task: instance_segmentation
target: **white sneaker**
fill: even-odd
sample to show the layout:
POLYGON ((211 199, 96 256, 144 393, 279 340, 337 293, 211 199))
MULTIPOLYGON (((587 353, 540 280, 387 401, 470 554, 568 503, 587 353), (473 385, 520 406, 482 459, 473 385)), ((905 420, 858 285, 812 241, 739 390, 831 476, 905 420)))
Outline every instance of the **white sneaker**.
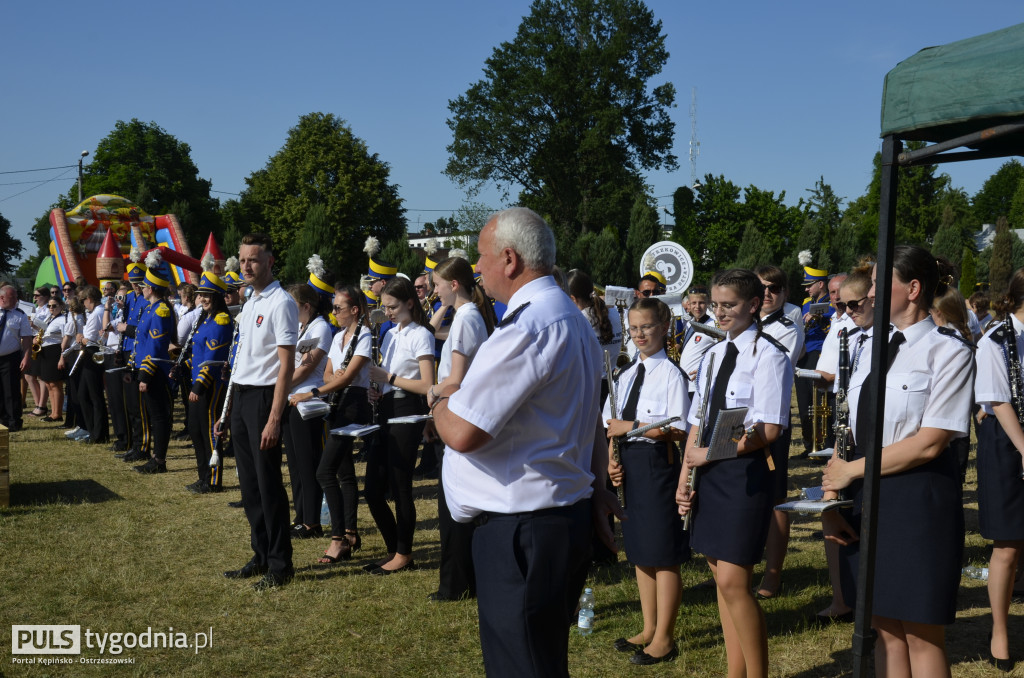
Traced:
POLYGON ((90 433, 86 430, 82 429, 79 433, 72 437, 71 440, 78 441, 90 438, 90 433))
POLYGON ((75 428, 65 432, 65 437, 72 439, 79 435, 81 431, 84 430, 80 427, 75 427, 75 428))

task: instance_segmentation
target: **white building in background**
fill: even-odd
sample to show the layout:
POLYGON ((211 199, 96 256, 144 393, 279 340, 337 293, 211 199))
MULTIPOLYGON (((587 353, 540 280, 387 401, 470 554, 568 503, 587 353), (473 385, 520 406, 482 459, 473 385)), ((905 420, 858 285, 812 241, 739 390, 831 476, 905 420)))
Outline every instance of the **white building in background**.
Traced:
POLYGON ((444 235, 428 235, 421 233, 411 233, 407 235, 410 249, 424 250, 429 240, 435 239, 437 247, 444 250, 455 248, 464 248, 471 243, 475 244, 479 235, 475 233, 455 233, 444 235))
MULTIPOLYGON (((996 228, 995 224, 983 224, 981 230, 977 232, 973 235, 974 247, 977 252, 980 252, 992 245, 996 234, 996 228)), ((1010 232, 1015 235, 1019 239, 1024 241, 1024 229, 1010 229, 1010 232)))

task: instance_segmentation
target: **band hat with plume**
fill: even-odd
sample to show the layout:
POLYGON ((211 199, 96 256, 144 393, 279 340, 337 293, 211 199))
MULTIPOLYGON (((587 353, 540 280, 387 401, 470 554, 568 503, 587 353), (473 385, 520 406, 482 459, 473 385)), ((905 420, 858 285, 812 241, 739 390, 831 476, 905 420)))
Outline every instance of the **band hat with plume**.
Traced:
POLYGON ((213 255, 207 252, 202 258, 200 262, 201 268, 203 272, 213 271, 215 265, 215 261, 213 255))
POLYGON ((166 264, 163 260, 159 250, 154 248, 147 255, 145 259, 146 269, 144 284, 153 287, 157 287, 169 289, 170 283, 170 275, 166 264))
POLYGON ((225 263, 225 271, 236 272, 237 274, 240 270, 239 260, 237 256, 232 256, 227 259, 225 263))
POLYGON ((644 259, 643 264, 645 273, 644 276, 650 276, 656 279, 662 286, 666 286, 667 282, 663 274, 658 271, 656 267, 656 258, 652 255, 647 255, 644 259))
POLYGON ((229 271, 224 274, 223 279, 228 286, 234 289, 239 289, 245 285, 244 281, 236 271, 229 271))
POLYGON ((133 245, 130 249, 129 256, 129 262, 126 268, 129 283, 140 284, 144 281, 146 272, 146 266, 140 262, 141 258, 141 254, 137 247, 133 245))
POLYGON ((329 297, 333 295, 335 291, 334 287, 325 281, 326 274, 324 265, 321 258, 318 254, 313 254, 308 260, 306 269, 310 272, 308 284, 321 295, 329 297))
POLYGON ((798 258, 799 265, 803 266, 804 274, 802 285, 807 286, 812 285, 817 282, 826 280, 828 276, 828 271, 824 269, 818 269, 810 267, 809 265, 813 259, 810 250, 799 251, 798 258))
POLYGON ((395 276, 398 272, 398 267, 375 261, 374 258, 380 251, 380 242, 375 236, 368 236, 364 245, 364 251, 367 255, 369 259, 369 269, 367 275, 376 279, 389 279, 395 276))
POLYGON ((449 258, 460 258, 468 262, 468 253, 464 249, 460 248, 454 248, 449 251, 449 258))
POLYGON ((200 282, 197 288, 197 293, 206 293, 223 295, 227 293, 229 289, 228 283, 224 281, 221 277, 217 275, 211 270, 204 270, 201 277, 200 282))

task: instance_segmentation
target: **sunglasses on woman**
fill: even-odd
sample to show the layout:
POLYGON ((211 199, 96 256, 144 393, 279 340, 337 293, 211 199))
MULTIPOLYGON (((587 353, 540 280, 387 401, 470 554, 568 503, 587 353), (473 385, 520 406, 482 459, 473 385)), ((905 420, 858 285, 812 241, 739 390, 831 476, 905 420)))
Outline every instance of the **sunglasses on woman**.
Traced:
POLYGON ((868 297, 865 296, 857 300, 852 300, 848 302, 836 302, 835 305, 839 311, 845 312, 848 308, 852 312, 858 312, 858 311, 868 297))

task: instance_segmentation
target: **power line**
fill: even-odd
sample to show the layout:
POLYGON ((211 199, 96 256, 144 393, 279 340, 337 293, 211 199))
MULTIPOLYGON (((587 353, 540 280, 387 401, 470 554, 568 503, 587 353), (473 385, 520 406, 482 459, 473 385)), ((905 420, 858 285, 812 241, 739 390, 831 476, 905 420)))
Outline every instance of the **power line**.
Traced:
POLYGON ((4 171, 0 171, 0 174, 10 174, 23 173, 43 171, 48 171, 58 169, 63 169, 77 167, 77 163, 72 165, 58 166, 54 167, 33 169, 18 170, 4 171))
MULTIPOLYGON (((25 190, 0 199, 0 202, 4 202, 15 197, 17 197, 33 190, 45 184, 62 179, 67 173, 67 169, 59 175, 47 180, 43 180, 25 190)), ((76 168, 78 165, 65 166, 68 168, 76 168)))
POLYGON ((0 183, 0 186, 25 185, 30 184, 49 183, 47 182, 58 181, 62 178, 54 178, 56 179, 38 180, 27 181, 11 182, 6 182, 0 183))

